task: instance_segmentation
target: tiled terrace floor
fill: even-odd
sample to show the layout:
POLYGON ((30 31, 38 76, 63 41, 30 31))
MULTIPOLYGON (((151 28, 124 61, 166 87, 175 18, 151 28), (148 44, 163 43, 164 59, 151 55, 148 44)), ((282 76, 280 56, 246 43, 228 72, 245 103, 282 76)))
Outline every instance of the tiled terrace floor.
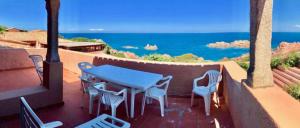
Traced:
MULTIPOLYGON (((229 112, 227 108, 223 103, 220 108, 212 107, 211 112, 211 116, 207 117, 204 114, 204 104, 202 99, 196 99, 194 107, 190 107, 190 98, 181 98, 169 97, 169 106, 166 110, 165 117, 160 116, 159 104, 154 101, 153 104, 146 105, 144 116, 140 116, 141 101, 142 95, 137 95, 135 117, 134 119, 127 118, 125 112, 124 105, 119 106, 117 110, 117 117, 127 121, 131 123, 132 128, 154 128, 152 127, 161 128, 210 128, 210 127, 214 128, 215 126, 214 119, 218 122, 222 128, 232 128, 233 126, 232 120, 229 112)), ((88 114, 88 97, 86 96, 84 97, 85 101, 85 107, 83 108, 80 107, 82 103, 82 93, 80 90, 80 82, 78 78, 78 74, 76 74, 66 70, 64 70, 64 105, 57 105, 50 107, 40 109, 36 111, 39 117, 45 122, 57 120, 61 121, 65 124, 62 126, 67 128, 76 126, 96 117, 95 112, 92 116, 88 114)), ((0 128, 10 128, 19 127, 19 121, 17 117, 11 117, 0 120, 0 128)), ((110 110, 105 110, 101 112, 110 114, 110 110)), ((96 102, 94 109, 96 109, 96 102)), ((44 102, 47 102, 46 98, 44 102)))

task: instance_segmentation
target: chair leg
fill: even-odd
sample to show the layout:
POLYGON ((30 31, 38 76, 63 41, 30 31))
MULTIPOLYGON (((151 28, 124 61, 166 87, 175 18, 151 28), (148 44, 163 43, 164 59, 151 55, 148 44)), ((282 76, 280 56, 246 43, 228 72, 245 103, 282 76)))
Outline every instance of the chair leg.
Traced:
POLYGON ((92 114, 93 109, 93 105, 94 97, 93 95, 88 95, 90 96, 89 101, 89 114, 92 114))
POLYGON ((194 93, 192 91, 191 98, 191 108, 193 106, 194 102, 194 93))
POLYGON ((116 117, 116 107, 112 106, 111 107, 112 116, 115 117, 116 117))
POLYGON ((101 99, 99 97, 98 105, 97 116, 99 116, 101 108, 101 100, 100 102, 101 99))
POLYGON ((81 106, 79 107, 84 108, 84 92, 82 93, 81 106))
POLYGON ((128 105, 127 99, 127 97, 125 100, 125 104, 126 114, 129 119, 128 105))
POLYGON ((150 98, 146 98, 146 103, 149 104, 150 104, 150 98))
POLYGON ((209 116, 210 114, 210 104, 211 100, 210 102, 211 98, 211 95, 205 95, 207 96, 203 96, 205 104, 205 110, 206 116, 209 116))
POLYGON ((147 105, 148 104, 152 104, 153 100, 150 98, 146 98, 147 105))
POLYGON ((159 100, 161 112, 161 116, 164 117, 164 101, 163 97, 159 97, 159 100))
POLYGON ((84 108, 84 97, 85 93, 83 87, 83 82, 81 80, 81 88, 80 88, 82 91, 82 99, 81 106, 79 107, 84 108))
POLYGON ((165 106, 168 107, 168 99, 166 94, 165 97, 165 106))
POLYGON ((141 115, 145 114, 144 113, 144 111, 146 100, 147 99, 147 101, 150 101, 148 99, 151 99, 149 98, 148 98, 144 95, 143 98, 142 102, 142 106, 141 115))

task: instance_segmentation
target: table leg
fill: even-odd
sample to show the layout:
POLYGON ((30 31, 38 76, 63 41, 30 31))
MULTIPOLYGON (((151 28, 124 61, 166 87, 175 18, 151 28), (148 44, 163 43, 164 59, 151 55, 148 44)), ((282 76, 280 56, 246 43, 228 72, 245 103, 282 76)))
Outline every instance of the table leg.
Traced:
POLYGON ((134 110, 135 98, 136 90, 133 88, 131 88, 131 106, 130 117, 133 118, 134 118, 134 110))

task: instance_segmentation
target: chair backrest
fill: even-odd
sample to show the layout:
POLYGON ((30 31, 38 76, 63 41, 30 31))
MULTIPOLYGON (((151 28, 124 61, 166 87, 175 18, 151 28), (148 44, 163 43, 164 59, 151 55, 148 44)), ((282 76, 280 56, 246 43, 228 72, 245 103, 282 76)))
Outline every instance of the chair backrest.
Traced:
POLYGON ((26 101, 24 97, 21 97, 20 100, 20 110, 21 108, 20 114, 21 128, 40 128, 45 127, 42 125, 44 125, 43 123, 33 111, 26 101))
POLYGON ((77 64, 79 65, 78 66, 81 71, 82 78, 83 77, 88 77, 88 74, 85 73, 84 70, 94 67, 95 66, 88 62, 81 62, 77 64))
POLYGON ((170 76, 167 76, 160 80, 160 84, 156 85, 164 89, 165 92, 167 92, 171 79, 172 81, 173 76, 169 75, 170 76))
POLYGON ((216 70, 210 70, 208 71, 204 74, 208 75, 209 78, 208 87, 212 88, 213 86, 217 86, 222 79, 222 76, 220 72, 216 70))
POLYGON ((43 60, 43 57, 40 55, 29 55, 29 59, 30 57, 31 59, 32 60, 34 65, 36 69, 39 69, 43 67, 43 62, 42 64, 43 60))
POLYGON ((112 103, 111 99, 115 98, 115 97, 120 94, 117 93, 124 92, 122 100, 123 99, 125 99, 127 95, 127 93, 126 89, 124 89, 119 92, 118 92, 107 90, 103 88, 98 88, 100 89, 97 89, 100 94, 100 96, 102 96, 101 102, 107 105, 111 105, 112 103))
POLYGON ((30 57, 34 65, 39 77, 42 82, 43 78, 43 57, 40 55, 29 55, 29 59, 30 57))

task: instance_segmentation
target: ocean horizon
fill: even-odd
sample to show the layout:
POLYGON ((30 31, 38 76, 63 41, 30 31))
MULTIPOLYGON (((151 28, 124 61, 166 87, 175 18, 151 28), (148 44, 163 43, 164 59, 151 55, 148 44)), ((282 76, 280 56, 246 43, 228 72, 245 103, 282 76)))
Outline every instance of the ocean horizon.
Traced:
MULTIPOLYGON (((250 34, 247 32, 226 32, 222 33, 60 33, 65 38, 84 37, 92 39, 101 39, 113 48, 122 51, 127 51, 132 52, 140 56, 151 54, 168 54, 172 56, 178 56, 183 54, 190 53, 194 54, 207 60, 217 61, 223 59, 224 57, 231 58, 238 57, 249 52, 249 48, 223 48, 225 49, 211 48, 207 47, 207 44, 211 43, 220 42, 224 41, 229 43, 238 40, 250 40, 250 34), (148 44, 153 45, 157 45, 158 49, 154 51, 145 50, 144 47, 148 44)), ((272 48, 275 49, 282 41, 289 42, 300 42, 300 32, 273 32, 272 39, 272 48)))

